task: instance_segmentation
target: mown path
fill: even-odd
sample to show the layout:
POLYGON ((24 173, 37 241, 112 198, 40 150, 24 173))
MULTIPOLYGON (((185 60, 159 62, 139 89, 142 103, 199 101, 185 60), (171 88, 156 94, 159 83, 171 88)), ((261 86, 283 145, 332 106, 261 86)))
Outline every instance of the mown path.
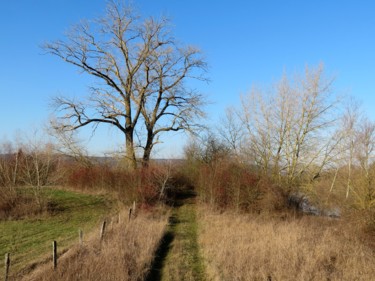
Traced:
POLYGON ((146 279, 148 281, 195 281, 206 280, 205 275, 205 270, 202 258, 200 255, 197 239, 197 229, 198 227, 196 218, 195 195, 192 191, 184 191, 178 195, 175 201, 171 217, 169 219, 169 224, 168 229, 157 252, 150 274, 146 279))

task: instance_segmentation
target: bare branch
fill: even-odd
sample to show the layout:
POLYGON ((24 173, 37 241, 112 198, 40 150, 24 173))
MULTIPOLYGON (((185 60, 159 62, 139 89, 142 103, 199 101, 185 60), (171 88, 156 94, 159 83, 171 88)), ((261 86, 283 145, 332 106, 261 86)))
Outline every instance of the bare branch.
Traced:
POLYGON ((126 145, 126 157, 132 162, 132 166, 136 167, 134 133, 142 128, 146 129, 144 143, 144 163, 148 162, 152 148, 158 141, 158 134, 170 131, 191 130, 196 126, 197 119, 203 116, 202 107, 205 103, 202 96, 187 87, 185 82, 191 79, 206 80, 204 76, 207 66, 198 49, 188 46, 180 46, 174 38, 169 27, 169 21, 164 18, 159 20, 152 18, 142 20, 125 2, 110 1, 104 16, 95 20, 82 22, 71 29, 65 39, 45 44, 43 47, 46 52, 59 57, 64 61, 75 66, 83 72, 96 78, 97 84, 90 87, 90 94, 87 99, 78 101, 64 98, 55 98, 55 106, 57 110, 59 129, 67 131, 74 130, 90 125, 95 129, 100 124, 106 124, 115 127, 124 133, 126 145))

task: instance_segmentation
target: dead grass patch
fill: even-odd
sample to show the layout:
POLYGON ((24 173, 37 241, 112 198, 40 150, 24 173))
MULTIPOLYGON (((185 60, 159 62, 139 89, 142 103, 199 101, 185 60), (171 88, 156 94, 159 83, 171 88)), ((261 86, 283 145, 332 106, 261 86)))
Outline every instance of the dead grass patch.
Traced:
POLYGON ((281 219, 262 216, 248 215, 242 215, 227 213, 220 214, 201 208, 199 242, 203 250, 211 280, 332 280, 372 280, 375 275, 375 254, 373 250, 365 245, 350 224, 341 221, 324 218, 307 216, 296 219, 292 218, 281 219))

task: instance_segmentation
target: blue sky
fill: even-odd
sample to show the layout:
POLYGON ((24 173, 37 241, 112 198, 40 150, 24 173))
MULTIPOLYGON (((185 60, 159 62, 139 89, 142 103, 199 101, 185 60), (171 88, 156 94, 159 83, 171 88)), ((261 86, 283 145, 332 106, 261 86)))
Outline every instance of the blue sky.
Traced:
MULTIPOLYGON (((324 61, 327 74, 336 77, 334 87, 338 94, 350 94, 362 101, 364 110, 374 119, 375 91, 375 1, 367 0, 346 1, 324 0, 313 1, 269 0, 233 0, 229 1, 199 0, 132 0, 143 16, 168 16, 172 21, 176 38, 184 43, 199 46, 203 51, 209 64, 210 84, 200 84, 199 88, 213 103, 207 107, 208 123, 215 123, 228 105, 238 105, 240 95, 246 93, 254 84, 267 86, 279 79, 283 72, 294 73, 302 70, 307 65, 316 65, 324 61)), ((86 95, 89 78, 79 73, 75 68, 52 56, 44 55, 39 46, 45 42, 63 38, 63 34, 72 24, 101 15, 104 11, 105 1, 83 0, 0 0, 0 7, 1 64, 0 71, 0 139, 12 139, 17 132, 28 134, 32 130, 43 127, 47 122, 52 112, 49 106, 50 98, 57 95, 86 95)), ((87 144, 91 152, 98 153, 115 148, 123 143, 123 139, 114 130, 102 128, 87 144)), ((185 137, 171 133, 157 150, 159 157, 177 157, 181 152, 185 137)), ((90 135, 86 129, 80 135, 83 140, 88 140, 90 135)))

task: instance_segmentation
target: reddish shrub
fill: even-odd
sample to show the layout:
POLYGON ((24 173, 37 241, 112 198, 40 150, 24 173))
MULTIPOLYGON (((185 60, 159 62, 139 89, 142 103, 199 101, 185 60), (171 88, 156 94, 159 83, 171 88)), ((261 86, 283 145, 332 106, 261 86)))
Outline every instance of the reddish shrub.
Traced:
POLYGON ((152 166, 148 168, 141 168, 134 170, 125 170, 120 168, 112 167, 108 165, 98 165, 100 164, 87 167, 79 167, 72 165, 69 169, 65 184, 76 189, 103 189, 112 192, 116 192, 121 200, 126 203, 130 203, 133 201, 151 205, 156 203, 159 198, 159 194, 163 180, 163 171, 156 166, 152 166))
POLYGON ((258 185, 259 179, 257 175, 250 171, 248 167, 235 162, 222 160, 207 164, 201 163, 193 181, 200 198, 203 202, 208 203, 221 209, 230 207, 243 210, 247 210, 252 208, 257 200, 260 198, 261 192, 258 185))

